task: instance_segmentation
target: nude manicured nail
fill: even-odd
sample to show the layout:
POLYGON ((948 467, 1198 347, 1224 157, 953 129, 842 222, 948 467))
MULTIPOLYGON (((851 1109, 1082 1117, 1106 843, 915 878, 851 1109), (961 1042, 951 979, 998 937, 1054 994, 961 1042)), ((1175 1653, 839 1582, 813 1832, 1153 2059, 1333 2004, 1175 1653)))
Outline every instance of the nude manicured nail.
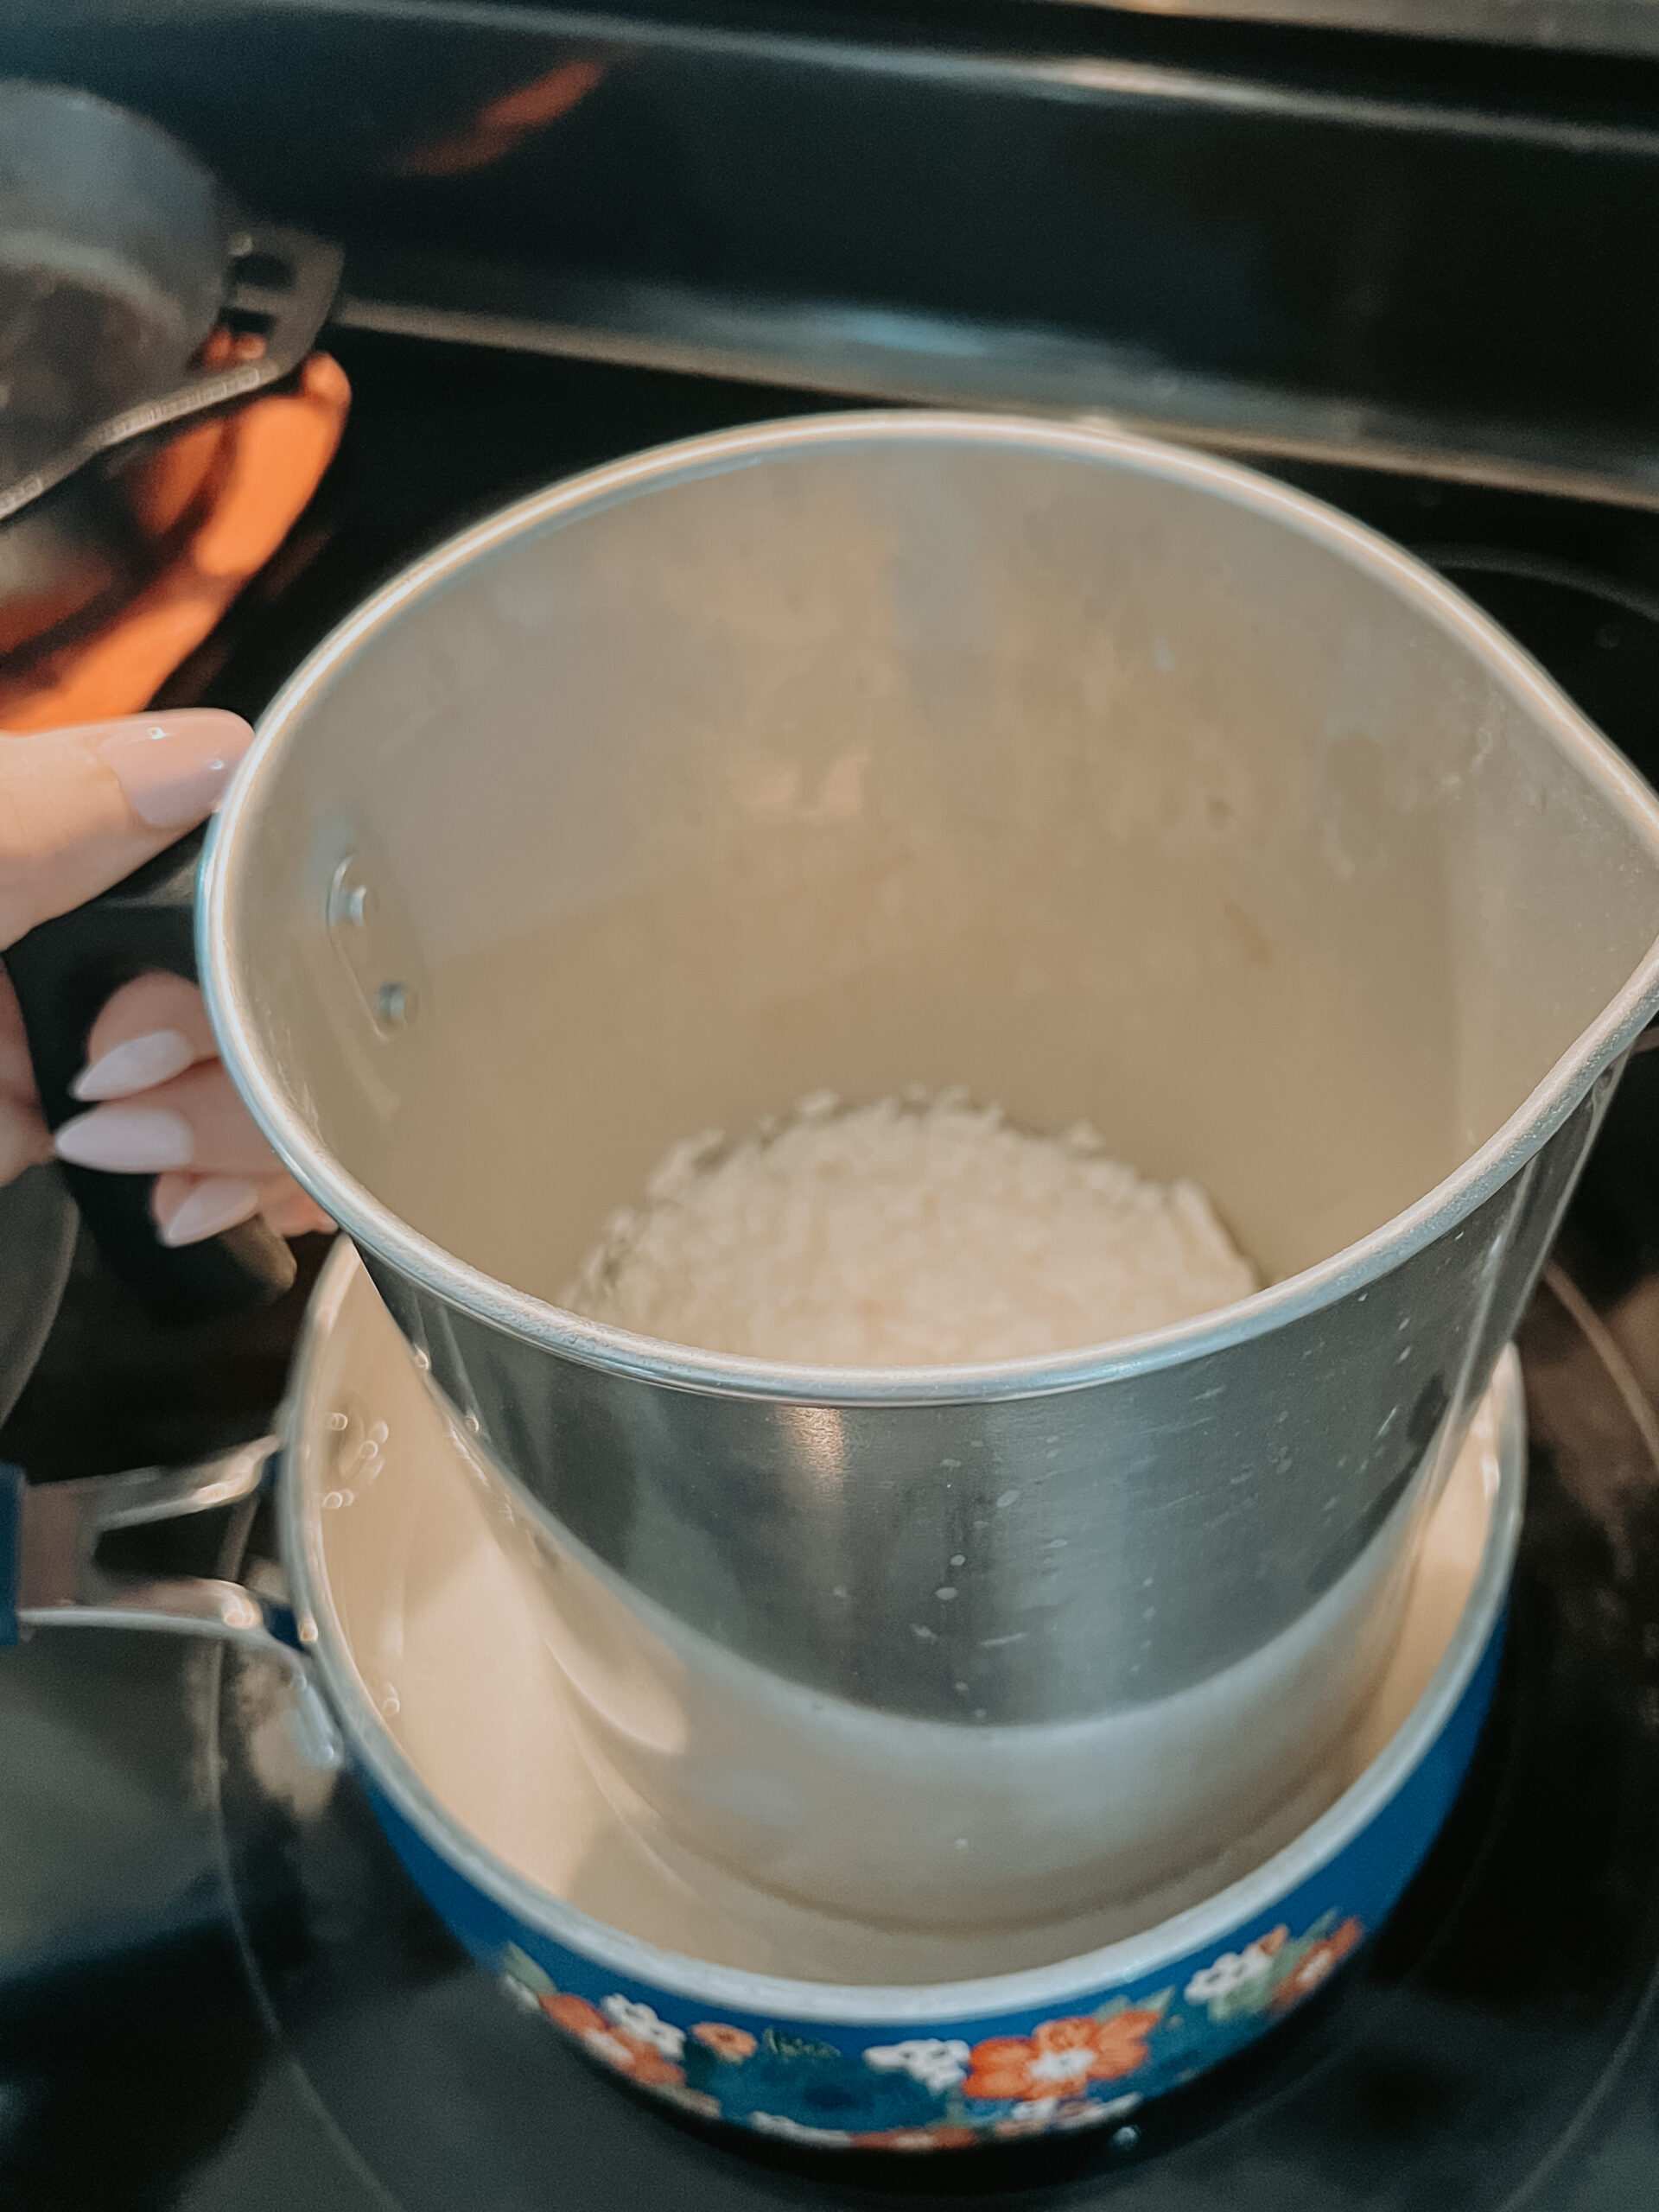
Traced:
POLYGON ((144 1033, 111 1047, 79 1072, 69 1089, 77 1100, 93 1101, 124 1097, 164 1081, 191 1066, 194 1055, 190 1041, 182 1033, 171 1028, 144 1033))
POLYGON ((159 1226, 162 1243, 170 1247, 187 1245, 206 1238, 244 1221, 258 1210, 258 1192, 255 1183, 242 1178, 210 1177, 195 1185, 159 1226))
POLYGON ((188 1122, 179 1113, 162 1108, 109 1104, 64 1123, 55 1134, 54 1147, 59 1157, 74 1164, 112 1172, 153 1173, 188 1166, 194 1154, 194 1134, 188 1122))
POLYGON ((163 829, 190 828, 213 810, 252 739, 252 729, 238 716, 217 709, 194 709, 130 718, 116 725, 100 744, 100 753, 119 780, 135 811, 149 826, 163 829))

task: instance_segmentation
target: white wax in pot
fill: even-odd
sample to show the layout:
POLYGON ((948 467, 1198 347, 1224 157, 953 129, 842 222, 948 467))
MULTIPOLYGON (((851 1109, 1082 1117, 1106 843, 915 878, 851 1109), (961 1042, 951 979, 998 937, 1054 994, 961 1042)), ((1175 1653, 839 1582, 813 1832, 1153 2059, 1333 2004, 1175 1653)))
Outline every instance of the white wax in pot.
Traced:
POLYGON ((615 1215, 560 1301, 592 1319, 697 1348, 788 1363, 891 1367, 933 1366, 1038 1357, 1147 1332, 1243 1300, 1259 1287, 1255 1268, 1235 1249, 1205 1192, 1189 1179, 1160 1185, 1111 1157, 1086 1123, 1052 1136, 1016 1129, 998 1109, 950 1090, 846 1109, 829 1092, 802 1101, 790 1115, 731 1142, 715 1131, 673 1147, 652 1174, 640 1204, 615 1215))

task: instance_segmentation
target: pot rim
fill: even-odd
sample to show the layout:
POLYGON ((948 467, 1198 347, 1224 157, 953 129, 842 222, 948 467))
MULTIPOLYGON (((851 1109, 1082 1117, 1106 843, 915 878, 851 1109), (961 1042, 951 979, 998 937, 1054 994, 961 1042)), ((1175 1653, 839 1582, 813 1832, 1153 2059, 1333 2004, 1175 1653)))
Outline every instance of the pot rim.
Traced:
POLYGON ((1659 937, 1612 998, 1498 1130, 1421 1198, 1340 1252, 1227 1306, 1147 1333, 1055 1354, 1001 1362, 910 1369, 817 1366, 755 1360, 680 1346, 583 1318, 515 1288, 458 1259, 386 1208, 309 1134, 266 1052, 255 999, 232 955, 232 885, 242 852, 257 840, 263 803, 279 779, 285 740, 346 662, 420 600, 517 538, 696 476, 753 465, 772 454, 836 444, 967 442, 1065 454, 1184 484, 1282 523, 1390 588, 1463 643, 1523 704, 1591 783, 1619 806, 1659 863, 1659 798, 1521 647, 1460 593, 1401 548, 1320 501, 1239 466, 1128 433, 1012 415, 875 410, 791 418, 676 442, 576 475, 513 503, 429 552, 372 594, 316 648, 273 699, 207 838, 197 906, 197 959, 213 1027, 238 1091, 283 1165, 329 1215, 378 1258, 440 1297, 512 1335, 588 1367, 706 1395, 839 1406, 1005 1401, 1071 1391, 1208 1357, 1255 1338, 1363 1289, 1448 1231, 1510 1179, 1576 1108, 1599 1073, 1625 1051, 1659 1006, 1659 937))
POLYGON ((1065 2005, 1081 1993, 1133 1982, 1231 1935, 1267 1914, 1344 1850, 1383 1812, 1440 1738, 1499 1628, 1519 1538, 1525 1491, 1525 1410, 1518 1356, 1507 1347, 1495 1368, 1498 1475, 1479 1562, 1457 1625, 1423 1691, 1389 1743, 1322 1815, 1255 1870, 1200 1903, 1140 1934, 1045 1967, 957 1981, 916 1985, 846 1985, 804 1980, 721 1966, 657 1946, 581 1911, 521 1874, 474 1838, 423 1783, 360 1683, 328 1583, 315 1487, 304 1471, 308 1413, 316 1395, 321 1347, 365 1271, 348 1240, 341 1238, 322 1272, 305 1317, 283 1421, 284 1473, 278 1491, 282 1539, 302 1644, 322 1675, 330 1702, 358 1760, 404 1819, 472 1886, 524 1925, 625 1978, 683 1999, 774 2018, 849 2026, 888 2027, 1000 2016, 1065 2005))

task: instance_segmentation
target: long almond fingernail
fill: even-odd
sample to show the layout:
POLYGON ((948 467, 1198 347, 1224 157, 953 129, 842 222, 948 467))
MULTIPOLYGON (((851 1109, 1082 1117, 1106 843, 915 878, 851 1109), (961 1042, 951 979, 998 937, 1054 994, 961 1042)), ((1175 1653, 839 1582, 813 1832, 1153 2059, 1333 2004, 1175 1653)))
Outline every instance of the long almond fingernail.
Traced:
POLYGON ((253 1182, 242 1178, 207 1177, 194 1185, 180 1204, 160 1222, 159 1234, 163 1245, 176 1247, 199 1242, 250 1217, 258 1209, 258 1190, 253 1182))
POLYGON ((171 1028, 144 1033, 111 1047, 80 1071, 70 1085, 71 1095, 79 1101, 95 1101, 124 1097, 154 1086, 189 1067, 195 1057, 192 1045, 184 1033, 171 1028))
POLYGON ((115 725, 99 750, 120 782, 136 814, 151 828, 181 829, 194 825, 213 810, 253 738, 252 729, 241 717, 218 709, 193 709, 130 718, 115 725))
POLYGON ((155 1173, 188 1166, 194 1153, 194 1132, 182 1116, 168 1109, 117 1104, 105 1105, 62 1124, 54 1135, 54 1147, 59 1157, 73 1164, 111 1172, 155 1173))

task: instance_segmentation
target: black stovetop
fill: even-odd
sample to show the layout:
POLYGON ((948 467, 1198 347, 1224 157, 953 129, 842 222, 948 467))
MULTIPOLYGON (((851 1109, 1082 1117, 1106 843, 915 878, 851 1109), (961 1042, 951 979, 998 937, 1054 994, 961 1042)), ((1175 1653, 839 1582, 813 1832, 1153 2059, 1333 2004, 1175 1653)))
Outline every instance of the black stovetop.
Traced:
MULTIPOLYGON (((1145 2111, 1116 2137, 896 2162, 717 2141, 600 2078, 463 1961, 408 1885, 348 1780, 317 1804, 272 1759, 257 1669, 159 1638, 41 1635, 0 1664, 0 2203, 10 2212, 260 2212, 265 2209, 599 2212, 970 2201, 1158 2212, 1619 2212, 1659 2200, 1659 1053, 1635 1058, 1522 1333, 1532 1433, 1530 1503, 1501 1694, 1453 1821, 1381 1941, 1329 1997, 1224 2072, 1145 2111)), ((340 460, 289 547, 172 690, 254 711, 294 662, 378 577, 478 512, 569 469, 662 439, 817 404, 798 393, 342 333, 357 401, 340 460)), ((1512 627, 1638 763, 1659 777, 1659 517, 1408 479, 1300 469, 1297 480, 1427 554, 1512 627)), ((53 1340, 0 1445, 41 1479, 191 1454, 257 1431, 273 1408, 315 1250, 295 1295, 253 1324, 162 1334, 149 1331, 86 1251, 53 1340)))

